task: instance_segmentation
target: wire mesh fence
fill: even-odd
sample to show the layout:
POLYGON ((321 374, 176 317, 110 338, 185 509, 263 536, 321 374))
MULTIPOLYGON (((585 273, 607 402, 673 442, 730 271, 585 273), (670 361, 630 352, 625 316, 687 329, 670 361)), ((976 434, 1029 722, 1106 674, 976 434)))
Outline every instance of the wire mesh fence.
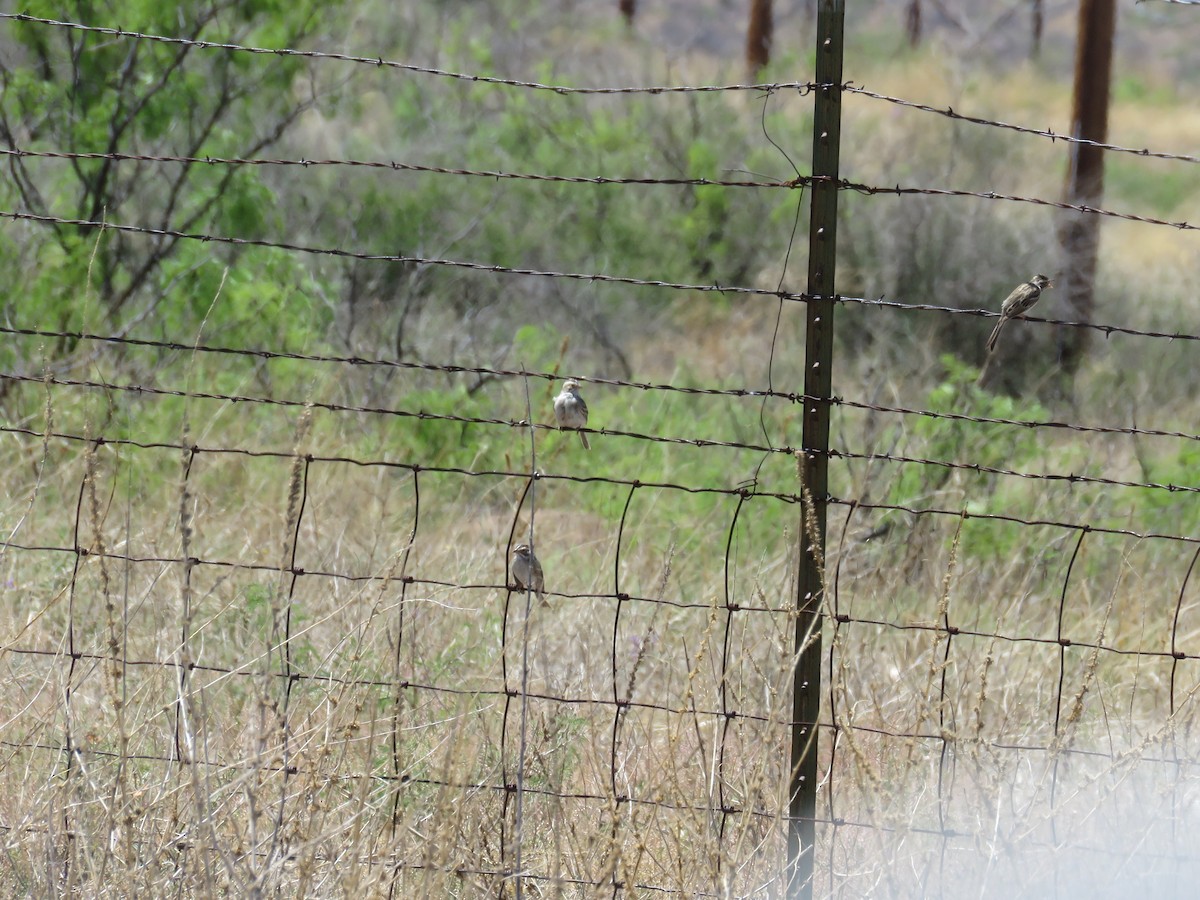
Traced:
MULTIPOLYGON (((223 343, 165 321, 118 331, 48 325, 20 306, 0 330, 5 473, 3 650, 4 884, 36 893, 152 894, 170 883, 181 895, 410 896, 783 896, 786 886, 798 563, 806 532, 800 423, 808 397, 761 324, 787 329, 815 296, 777 283, 685 281, 656 272, 586 269, 284 239, 17 208, 0 210, 11 229, 71 229, 159 245, 181 241, 299 256, 451 270, 514 290, 565 283, 760 305, 752 346, 767 360, 762 378, 705 380, 680 367, 624 377, 450 355, 435 360, 223 343), (588 398, 590 451, 555 424, 552 399, 569 374, 588 398), (516 583, 512 551, 531 542, 545 571, 545 599, 516 583)), ((834 380, 827 545, 821 558, 824 616, 814 888, 817 896, 1118 893, 1130 887, 1183 896, 1200 862, 1188 839, 1197 797, 1197 529, 1193 432, 1175 416, 1095 418, 997 402, 965 376, 918 397, 834 380)), ((599 191, 694 188, 803 193, 815 179, 676 177, 516 172, 391 160, 222 157, 23 146, 10 140, 2 154, 23 166, 87 163, 366 169, 442 178, 548 182, 599 191)), ((8 13, 6 22, 216 53, 342 63, 548 97, 794 95, 808 103, 813 83, 583 88, 423 67, 363 56, 166 36, 8 13)), ((838 188, 864 197, 1021 204, 1191 232, 1200 225, 1033 196, 940 186, 907 188, 839 180, 838 188)), ((989 327, 997 310, 862 293, 835 303, 888 329, 917 318, 989 327)), ((1089 323, 1028 315, 1029 329, 1081 329, 1186 354, 1198 336, 1140 319, 1089 323)), ((845 96, 1049 142, 1077 139, 844 85, 845 96)), ((1108 151, 1188 166, 1191 154, 1104 145, 1108 151)))

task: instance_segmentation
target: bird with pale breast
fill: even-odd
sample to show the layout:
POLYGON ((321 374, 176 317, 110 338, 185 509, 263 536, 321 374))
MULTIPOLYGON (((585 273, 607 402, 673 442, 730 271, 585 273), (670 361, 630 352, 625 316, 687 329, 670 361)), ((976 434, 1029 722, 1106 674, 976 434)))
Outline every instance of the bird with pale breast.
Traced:
MULTIPOLYGON (((578 429, 586 427, 588 419, 588 406, 579 393, 579 383, 572 378, 564 382, 561 393, 554 400, 554 410, 557 422, 560 428, 567 429, 578 429)), ((585 449, 590 449, 589 441, 586 434, 580 431, 579 436, 585 449)))
POLYGON ((1008 321, 1022 316, 1037 303, 1044 289, 1054 285, 1045 275, 1035 274, 1031 280, 1016 287, 1005 300, 1001 307, 1001 316, 987 340, 987 353, 994 352, 1001 331, 1008 321))

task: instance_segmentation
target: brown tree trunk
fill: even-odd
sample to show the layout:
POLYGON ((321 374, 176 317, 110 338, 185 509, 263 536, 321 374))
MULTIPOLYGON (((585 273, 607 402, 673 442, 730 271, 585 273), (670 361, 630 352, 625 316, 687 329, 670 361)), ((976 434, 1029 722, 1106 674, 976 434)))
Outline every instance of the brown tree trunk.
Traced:
POLYGON ((1031 0, 1032 14, 1032 33, 1031 58, 1036 59, 1040 57, 1041 44, 1042 40, 1044 24, 1044 5, 1043 0, 1031 0))
POLYGON ((633 27, 637 4, 635 0, 618 0, 618 5, 621 15, 625 18, 627 26, 633 27))
POLYGON ((921 0, 910 0, 906 12, 906 32, 911 47, 916 48, 920 44, 922 29, 922 19, 921 0))
POLYGON ((751 6, 746 45, 746 62, 752 76, 770 63, 770 49, 773 33, 772 0, 751 0, 751 6))
MULTIPOLYGON (((1095 142, 1106 142, 1115 18, 1115 0, 1080 0, 1071 133, 1073 137, 1095 142)), ((1080 322, 1093 322, 1095 302, 1094 291, 1098 252, 1100 218, 1095 215, 1066 210, 1059 230, 1063 251, 1063 268, 1059 281, 1066 301, 1068 319, 1080 322)), ((1103 150, 1090 144, 1071 144, 1064 201, 1074 205, 1097 207, 1102 204, 1104 183, 1103 150)), ((1076 371, 1086 350, 1091 331, 1081 328, 1061 328, 1059 336, 1059 348, 1062 365, 1069 372, 1076 371)))

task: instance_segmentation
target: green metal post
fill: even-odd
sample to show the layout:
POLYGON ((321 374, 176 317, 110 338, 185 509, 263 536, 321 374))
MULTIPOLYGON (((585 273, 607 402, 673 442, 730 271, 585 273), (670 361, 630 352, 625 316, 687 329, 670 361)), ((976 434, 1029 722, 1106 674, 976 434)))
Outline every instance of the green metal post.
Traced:
POLYGON ((803 485, 808 495, 802 513, 795 649, 798 659, 794 675, 793 716, 789 794, 788 861, 788 896, 794 900, 809 900, 813 894, 815 826, 817 790, 817 726, 820 708, 822 647, 822 565, 825 548, 834 302, 843 52, 844 0, 820 0, 817 19, 816 80, 812 168, 814 180, 810 200, 809 259, 803 426, 803 485))

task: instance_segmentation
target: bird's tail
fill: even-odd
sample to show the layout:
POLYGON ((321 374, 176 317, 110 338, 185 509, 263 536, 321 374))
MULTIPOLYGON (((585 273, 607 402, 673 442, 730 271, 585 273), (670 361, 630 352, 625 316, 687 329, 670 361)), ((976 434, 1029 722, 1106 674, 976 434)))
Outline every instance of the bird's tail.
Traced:
POLYGON ((1001 331, 1007 321, 1007 317, 1002 317, 995 326, 987 340, 986 346, 989 353, 994 352, 1001 331))
POLYGON ((590 445, 586 434, 581 431, 578 433, 583 446, 585 449, 590 450, 590 445))

